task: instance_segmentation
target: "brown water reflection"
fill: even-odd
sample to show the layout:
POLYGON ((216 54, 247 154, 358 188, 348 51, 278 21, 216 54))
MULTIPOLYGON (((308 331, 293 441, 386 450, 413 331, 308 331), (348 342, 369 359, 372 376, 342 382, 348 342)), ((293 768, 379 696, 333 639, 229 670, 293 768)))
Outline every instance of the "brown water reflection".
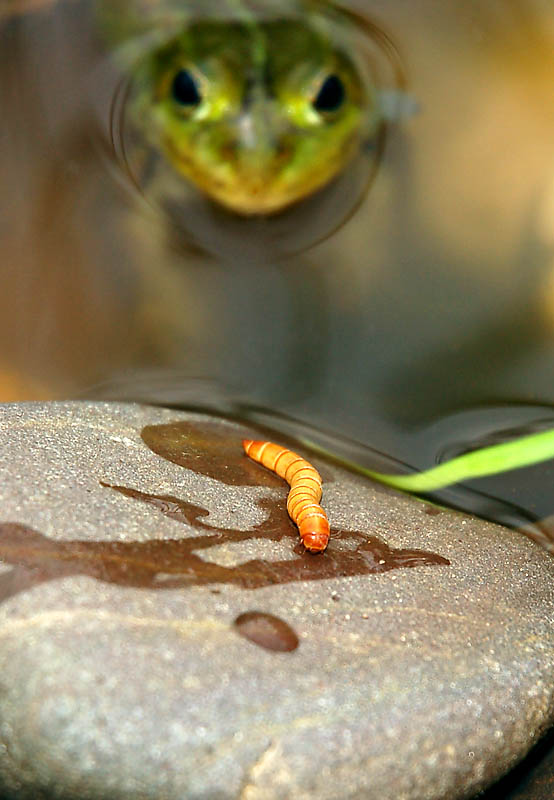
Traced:
POLYGON ((277 652, 291 652, 298 648, 299 642, 298 636, 288 623, 278 617, 264 612, 250 611, 239 615, 234 622, 234 628, 242 637, 263 648, 277 652))
POLYGON ((102 484, 124 495, 151 505, 164 515, 208 534, 181 539, 138 542, 59 541, 51 539, 27 526, 8 522, 0 523, 0 559, 15 568, 0 575, 0 600, 5 600, 17 593, 50 580, 73 575, 83 575, 127 587, 154 589, 183 589, 195 586, 229 584, 245 589, 254 589, 293 582, 321 580, 330 578, 381 573, 398 568, 449 564, 446 559, 436 554, 416 549, 393 549, 377 537, 354 531, 332 530, 332 543, 323 557, 308 555, 299 543, 297 530, 287 516, 283 501, 263 500, 259 504, 269 515, 267 520, 248 531, 215 528, 202 521, 210 512, 206 509, 171 496, 146 494, 132 488, 102 484), (201 554, 218 545, 249 541, 259 539, 273 541, 290 540, 295 554, 295 558, 278 560, 251 559, 237 566, 227 567, 203 559, 201 554), (356 543, 354 550, 339 550, 336 544, 341 541, 356 543))
MULTIPOLYGON (((262 486, 283 488, 284 482, 270 470, 261 467, 245 456, 241 441, 251 435, 251 429, 246 427, 229 427, 220 420, 208 421, 204 420, 200 423, 182 421, 160 425, 145 426, 141 432, 141 437, 145 444, 156 454, 173 463, 231 486, 262 486)), ((317 465, 323 481, 327 483, 334 481, 333 473, 324 465, 317 465)), ((298 443, 281 434, 278 441, 284 446, 296 447, 298 443)), ((257 438, 271 438, 275 431, 263 436, 258 429, 257 438)))

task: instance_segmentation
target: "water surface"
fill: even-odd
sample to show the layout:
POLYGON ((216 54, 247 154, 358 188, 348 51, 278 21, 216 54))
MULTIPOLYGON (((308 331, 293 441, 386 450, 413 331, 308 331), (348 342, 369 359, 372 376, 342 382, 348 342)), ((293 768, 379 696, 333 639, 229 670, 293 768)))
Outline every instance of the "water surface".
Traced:
MULTIPOLYGON (((434 3, 351 2, 390 35, 403 61, 413 110, 388 127, 384 150, 366 197, 356 213, 326 240, 286 258, 275 245, 250 247, 248 231, 218 246, 219 217, 214 217, 211 252, 194 247, 171 220, 157 212, 124 172, 112 133, 110 111, 121 76, 95 23, 90 1, 48 2, 13 4, 0 18, 0 95, 3 111, 0 169, 2 179, 0 309, 0 388, 3 399, 100 396, 228 410, 264 408, 386 454, 397 461, 421 469, 494 433, 554 418, 554 305, 554 7, 539 0, 434 3)), ((477 486, 535 518, 551 515, 551 465, 477 486)))

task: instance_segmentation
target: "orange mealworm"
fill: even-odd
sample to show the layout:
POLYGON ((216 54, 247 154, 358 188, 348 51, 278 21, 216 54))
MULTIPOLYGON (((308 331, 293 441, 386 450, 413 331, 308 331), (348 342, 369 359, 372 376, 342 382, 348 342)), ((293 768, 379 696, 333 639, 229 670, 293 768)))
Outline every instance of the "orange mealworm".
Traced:
POLYGON ((248 456, 283 478, 291 487, 287 500, 287 510, 291 518, 298 526, 301 539, 306 549, 311 552, 321 552, 326 549, 330 534, 328 519, 324 510, 319 504, 322 493, 322 480, 316 469, 299 455, 274 443, 261 441, 243 440, 243 448, 248 456))

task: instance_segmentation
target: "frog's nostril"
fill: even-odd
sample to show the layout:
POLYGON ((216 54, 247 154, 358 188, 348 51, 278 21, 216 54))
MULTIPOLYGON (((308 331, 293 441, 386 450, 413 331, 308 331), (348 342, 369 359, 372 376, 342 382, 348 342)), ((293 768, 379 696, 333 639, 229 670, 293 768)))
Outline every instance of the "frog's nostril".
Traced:
POLYGON ((278 141, 275 150, 275 159, 278 164, 282 165, 291 159, 292 153, 292 148, 290 143, 282 141, 278 141))
POLYGON ((239 144, 237 140, 231 140, 233 141, 228 141, 223 144, 220 151, 221 158, 226 162, 234 163, 238 160, 239 144))

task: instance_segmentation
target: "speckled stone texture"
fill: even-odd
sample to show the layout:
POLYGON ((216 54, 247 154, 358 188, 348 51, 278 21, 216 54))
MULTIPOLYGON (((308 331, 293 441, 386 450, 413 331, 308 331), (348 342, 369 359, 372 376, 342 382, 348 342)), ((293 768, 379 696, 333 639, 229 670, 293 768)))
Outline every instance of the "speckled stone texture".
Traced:
POLYGON ((250 428, 204 416, 131 405, 90 403, 0 405, 0 774, 5 797, 113 800, 290 799, 454 800, 473 796, 521 759, 554 718, 554 559, 524 536, 462 514, 442 511, 369 482, 314 457, 324 479, 324 502, 333 530, 328 552, 314 557, 304 553, 284 509, 287 485, 241 454, 241 437, 267 438, 250 428))

